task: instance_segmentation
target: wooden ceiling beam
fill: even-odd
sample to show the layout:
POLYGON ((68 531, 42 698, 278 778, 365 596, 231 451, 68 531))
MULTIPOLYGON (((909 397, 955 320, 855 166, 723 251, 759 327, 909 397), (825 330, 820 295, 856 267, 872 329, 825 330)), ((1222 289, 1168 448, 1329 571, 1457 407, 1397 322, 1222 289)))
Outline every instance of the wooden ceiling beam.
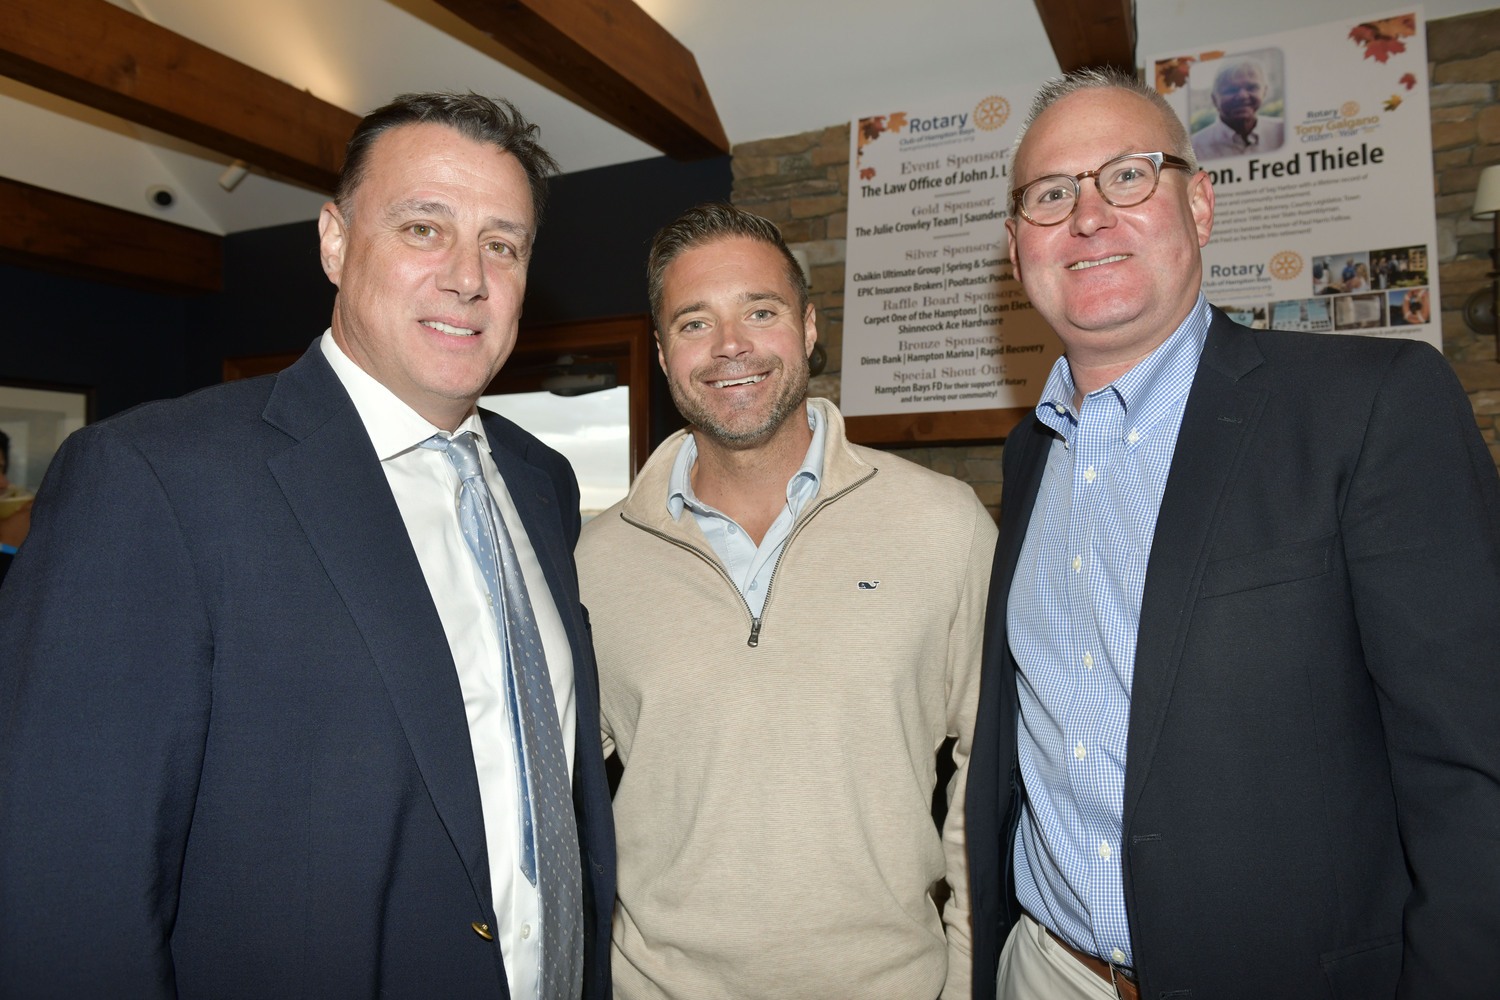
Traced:
POLYGON ((729 153, 729 142, 692 53, 632 0, 437 0, 441 5, 568 89, 564 95, 607 121, 678 160, 697 160, 729 153))
POLYGON ((0 0, 0 74, 247 162, 323 191, 333 191, 342 164, 345 146, 359 120, 358 116, 102 0, 0 0))
POLYGON ((222 237, 13 181, 0 178, 0 216, 6 223, 0 227, 0 262, 145 290, 175 294, 213 292, 222 289, 222 237))
POLYGON ((1034 0, 1062 72, 1066 73, 1083 68, 1113 67, 1131 73, 1136 71, 1136 30, 1133 0, 1034 0))

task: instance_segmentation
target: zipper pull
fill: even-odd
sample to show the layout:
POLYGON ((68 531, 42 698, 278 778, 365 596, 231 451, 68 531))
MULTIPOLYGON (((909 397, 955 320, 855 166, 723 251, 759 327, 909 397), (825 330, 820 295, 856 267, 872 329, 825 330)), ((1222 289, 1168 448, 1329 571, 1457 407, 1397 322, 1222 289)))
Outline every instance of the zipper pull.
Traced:
POLYGON ((757 617, 752 619, 752 627, 749 635, 748 646, 753 648, 758 646, 758 638, 761 627, 761 619, 757 617))

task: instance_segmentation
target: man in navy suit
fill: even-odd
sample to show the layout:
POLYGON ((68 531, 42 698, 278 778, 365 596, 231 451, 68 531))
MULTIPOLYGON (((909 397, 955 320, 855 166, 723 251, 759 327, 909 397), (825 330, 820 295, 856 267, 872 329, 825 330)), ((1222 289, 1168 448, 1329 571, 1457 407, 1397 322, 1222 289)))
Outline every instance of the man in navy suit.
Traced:
MULTIPOLYGON (((0 997, 607 997, 608 933, 615 884, 611 813, 597 732, 598 684, 571 554, 580 526, 577 485, 566 460, 511 423, 476 409, 476 400, 512 350, 550 158, 514 107, 473 95, 407 95, 365 118, 350 143, 342 184, 319 220, 321 264, 339 289, 330 330, 288 371, 139 408, 74 434, 54 461, 40 495, 33 531, 0 600, 0 997), (555 854, 539 843, 528 875, 533 814, 524 807, 533 746, 512 744, 505 647, 491 593, 459 525, 460 476, 443 447, 468 442, 513 545, 551 685, 543 700, 561 734, 556 772, 570 781, 577 860, 561 880, 574 906, 545 912, 534 872, 555 854), (563 988, 552 985, 561 964, 574 971, 563 988)), ((567 812, 567 784, 551 800, 567 812)))
POLYGON ((974 927, 975 998, 1118 998, 1493 998, 1500 902, 1500 481, 1453 371, 1435 350, 1411 341, 1257 331, 1238 326, 1203 300, 1201 252, 1213 228, 1214 192, 1171 108, 1131 76, 1084 71, 1041 90, 1012 157, 1011 261, 1032 302, 1066 347, 1035 408, 1006 440, 1003 495, 966 810, 974 927))

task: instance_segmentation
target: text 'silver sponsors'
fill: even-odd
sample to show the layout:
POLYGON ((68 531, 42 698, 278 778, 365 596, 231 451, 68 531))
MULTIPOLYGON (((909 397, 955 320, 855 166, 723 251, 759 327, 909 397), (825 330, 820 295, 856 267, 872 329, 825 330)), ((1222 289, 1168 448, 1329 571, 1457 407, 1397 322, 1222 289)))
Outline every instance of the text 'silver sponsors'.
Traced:
POLYGON ((1425 30, 1420 9, 1409 9, 1156 57, 1153 61, 1155 86, 1187 123, 1194 149, 1216 192, 1215 226, 1204 257, 1204 287, 1209 299, 1249 326, 1407 337, 1441 346, 1437 270, 1425 30))
POLYGON ((1017 126, 1011 109, 1028 105, 1033 88, 1013 88, 962 99, 930 103, 856 119, 851 127, 851 180, 845 299, 842 410, 850 416, 1033 406, 1060 347, 1011 274, 1005 228, 1010 148, 1017 126))

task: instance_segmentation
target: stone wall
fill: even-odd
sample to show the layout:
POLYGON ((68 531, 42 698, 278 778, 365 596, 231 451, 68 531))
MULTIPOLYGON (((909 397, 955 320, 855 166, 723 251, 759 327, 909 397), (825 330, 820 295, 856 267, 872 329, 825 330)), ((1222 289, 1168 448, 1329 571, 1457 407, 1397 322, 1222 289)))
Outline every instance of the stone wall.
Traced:
POLYGON ((1497 418, 1500 414, 1500 366, 1497 362, 1497 338, 1494 332, 1475 333, 1465 325, 1462 309, 1471 296, 1491 290, 1490 250, 1494 244, 1494 220, 1472 220, 1470 216, 1480 173, 1487 166, 1500 163, 1500 9, 1429 22, 1427 34, 1431 93, 1438 247, 1444 350, 1470 395, 1478 424, 1496 461, 1500 466, 1500 442, 1497 438, 1497 418))
MULTIPOLYGON (((1444 350, 1472 399, 1478 424, 1499 467, 1496 418, 1500 415, 1500 374, 1494 333, 1475 334, 1463 323, 1463 306, 1472 294, 1489 287, 1493 222, 1469 219, 1480 171, 1500 160, 1500 9, 1428 23, 1438 244, 1444 350)), ((806 252, 810 267, 811 299, 818 309, 820 341, 828 355, 824 373, 814 379, 811 392, 839 401, 847 217, 849 132, 847 123, 803 134, 740 144, 733 149, 733 202, 777 223, 793 249, 806 252)), ((992 513, 998 514, 1001 475, 999 445, 899 449, 896 453, 970 483, 992 513)))

